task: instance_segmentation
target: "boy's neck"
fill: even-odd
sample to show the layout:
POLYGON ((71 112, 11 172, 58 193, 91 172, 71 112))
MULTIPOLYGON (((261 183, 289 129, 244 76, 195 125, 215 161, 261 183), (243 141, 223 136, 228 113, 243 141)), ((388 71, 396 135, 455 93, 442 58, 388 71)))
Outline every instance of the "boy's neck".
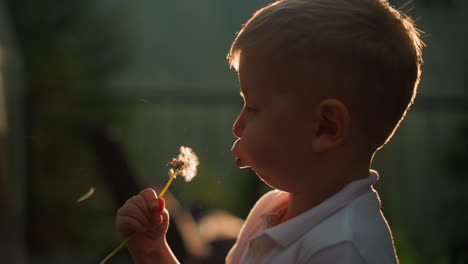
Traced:
POLYGON ((351 182, 368 177, 369 175, 370 165, 368 162, 367 166, 351 166, 354 168, 344 166, 340 166, 340 168, 334 167, 334 170, 330 170, 321 176, 315 175, 309 176, 309 179, 314 178, 311 182, 305 182, 303 189, 297 192, 289 192, 288 211, 281 221, 282 223, 311 209, 334 195, 351 182), (324 180, 317 181, 317 178, 324 180))

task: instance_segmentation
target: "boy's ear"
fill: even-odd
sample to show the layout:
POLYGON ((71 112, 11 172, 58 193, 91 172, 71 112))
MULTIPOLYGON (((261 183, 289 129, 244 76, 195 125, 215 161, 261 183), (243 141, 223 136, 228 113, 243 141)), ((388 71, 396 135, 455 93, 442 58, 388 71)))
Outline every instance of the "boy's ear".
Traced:
POLYGON ((312 147, 314 152, 324 152, 334 148, 341 144, 348 135, 350 128, 350 114, 348 108, 340 101, 336 99, 325 99, 318 104, 316 111, 316 121, 315 134, 313 138, 312 147))

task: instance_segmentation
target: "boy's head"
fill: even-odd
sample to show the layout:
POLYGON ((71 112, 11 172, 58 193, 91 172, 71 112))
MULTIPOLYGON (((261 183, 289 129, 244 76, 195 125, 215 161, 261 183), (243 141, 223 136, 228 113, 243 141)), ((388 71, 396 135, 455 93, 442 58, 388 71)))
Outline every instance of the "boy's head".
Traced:
POLYGON ((420 75, 422 41, 420 40, 418 31, 410 18, 391 7, 386 0, 280 0, 256 12, 238 34, 228 55, 229 63, 239 71, 239 66, 247 63, 255 65, 248 68, 283 84, 277 91, 285 94, 296 95, 299 104, 314 106, 324 99, 334 98, 343 103, 349 113, 354 127, 364 139, 370 150, 374 151, 385 144, 392 135, 413 101, 420 75))

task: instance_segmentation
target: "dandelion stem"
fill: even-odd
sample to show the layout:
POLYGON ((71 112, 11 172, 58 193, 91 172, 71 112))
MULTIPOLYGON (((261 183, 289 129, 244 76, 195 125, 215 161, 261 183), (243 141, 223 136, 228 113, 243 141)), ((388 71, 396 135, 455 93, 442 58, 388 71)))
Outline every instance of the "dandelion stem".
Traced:
POLYGON ((165 194, 172 182, 175 177, 176 173, 177 175, 178 170, 177 169, 173 171, 169 179, 164 187, 158 196, 160 198, 165 194))
POLYGON ((122 249, 125 245, 133 236, 134 235, 130 235, 129 237, 124 240, 110 253, 100 262, 100 264, 104 264, 106 262, 117 253, 122 249))

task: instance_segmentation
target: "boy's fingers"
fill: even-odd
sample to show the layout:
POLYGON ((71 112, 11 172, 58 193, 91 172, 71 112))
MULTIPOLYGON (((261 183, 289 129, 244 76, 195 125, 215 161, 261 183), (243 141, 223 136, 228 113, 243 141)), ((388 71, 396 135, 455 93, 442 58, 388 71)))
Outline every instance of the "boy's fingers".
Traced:
POLYGON ((142 225, 149 226, 150 218, 146 215, 140 209, 135 203, 129 202, 128 203, 124 205, 121 209, 118 210, 117 215, 119 217, 128 217, 134 219, 142 224, 142 225))
POLYGON ((161 214, 162 214, 165 208, 165 201, 162 197, 158 199, 158 206, 159 206, 157 210, 158 213, 161 214))
POLYGON ((128 216, 118 216, 116 220, 116 226, 119 232, 124 236, 128 236, 134 233, 135 232, 144 232, 148 230, 144 225, 135 219, 128 216))
POLYGON ((148 188, 140 192, 139 196, 140 196, 145 200, 148 207, 151 211, 157 210, 159 208, 159 204, 158 199, 156 192, 152 189, 150 188, 148 188))
POLYGON ((157 225, 147 231, 146 234, 153 240, 161 238, 167 232, 169 223, 169 215, 166 209, 160 214, 155 214, 156 220, 157 225))
POLYGON ((145 200, 142 196, 138 195, 135 196, 130 199, 131 203, 132 202, 142 211, 145 216, 149 219, 151 218, 151 214, 147 204, 145 200))

